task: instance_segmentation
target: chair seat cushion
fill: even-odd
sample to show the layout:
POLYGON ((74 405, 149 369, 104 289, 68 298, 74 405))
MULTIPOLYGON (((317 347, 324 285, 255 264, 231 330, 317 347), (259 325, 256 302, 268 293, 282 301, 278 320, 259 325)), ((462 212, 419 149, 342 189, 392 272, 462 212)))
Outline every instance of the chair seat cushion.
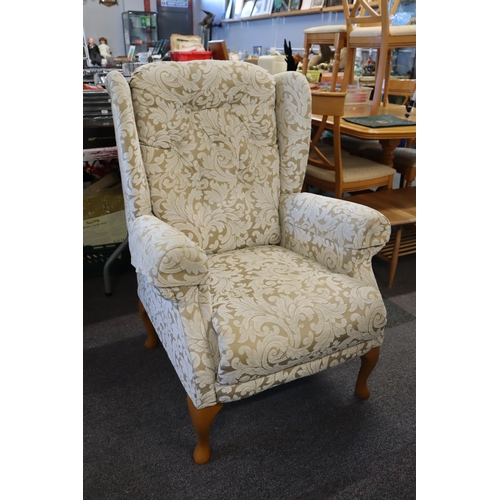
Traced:
POLYGON ((304 34, 308 34, 329 33, 342 33, 347 31, 346 25, 327 25, 323 26, 319 26, 308 28, 304 30, 304 34))
POLYGON ((212 324, 217 335, 221 359, 218 369, 218 384, 228 385, 250 381, 319 359, 368 341, 381 338, 386 321, 384 304, 380 292, 372 286, 341 274, 334 274, 317 262, 279 246, 259 246, 209 256, 211 281, 210 288, 212 303, 212 324))
MULTIPOLYGON (((385 176, 395 174, 396 170, 383 164, 375 162, 365 158, 352 155, 345 151, 341 151, 344 181, 346 183, 359 181, 368 179, 372 179, 385 176)), ((307 169, 307 174, 319 179, 332 182, 335 182, 335 172, 332 170, 328 170, 312 165, 308 164, 307 169)), ((318 147, 328 157, 334 155, 331 151, 331 144, 329 150, 325 150, 324 144, 318 147)))
MULTIPOLYGON (((381 35, 381 26, 372 26, 370 27, 355 27, 350 34, 350 38, 372 37, 381 35)), ((407 36, 416 35, 416 25, 391 26, 389 28, 389 32, 390 36, 407 36)))

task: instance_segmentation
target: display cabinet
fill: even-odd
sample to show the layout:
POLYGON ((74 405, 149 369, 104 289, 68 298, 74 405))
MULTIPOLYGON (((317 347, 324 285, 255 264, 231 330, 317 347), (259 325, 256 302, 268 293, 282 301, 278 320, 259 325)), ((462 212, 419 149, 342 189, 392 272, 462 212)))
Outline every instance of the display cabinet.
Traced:
POLYGON ((131 46, 135 46, 135 54, 142 52, 147 52, 150 48, 153 49, 158 39, 157 28, 157 13, 153 12, 131 11, 122 12, 123 27, 125 47, 126 53, 128 54, 131 46))

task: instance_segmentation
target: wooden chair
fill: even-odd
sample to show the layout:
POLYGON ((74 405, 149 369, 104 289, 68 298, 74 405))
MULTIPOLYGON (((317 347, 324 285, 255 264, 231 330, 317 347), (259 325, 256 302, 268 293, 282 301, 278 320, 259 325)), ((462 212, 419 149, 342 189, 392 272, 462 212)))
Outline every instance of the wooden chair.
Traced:
POLYGON ((376 68, 376 74, 371 111, 371 115, 377 114, 380 104, 384 83, 390 80, 392 50, 396 48, 409 47, 416 47, 416 25, 390 26, 390 14, 395 12, 395 4, 399 4, 398 0, 394 3, 389 12, 389 0, 378 0, 378 9, 373 8, 373 2, 369 0, 356 0, 350 4, 348 0, 343 0, 344 13, 347 30, 347 54, 342 91, 346 90, 353 73, 356 52, 356 48, 367 48, 376 49, 377 53, 376 68))
POLYGON ((335 89, 340 63, 340 56, 342 48, 346 47, 347 33, 346 25, 329 25, 313 27, 304 30, 304 47, 305 51, 302 69, 303 74, 307 75, 309 55, 313 45, 326 45, 334 47, 334 58, 332 68, 331 92, 335 91, 335 89))
MULTIPOLYGON (((305 52, 302 69, 303 75, 307 74, 309 56, 313 45, 327 45, 334 48, 334 58, 332 68, 332 82, 331 91, 335 91, 335 87, 339 70, 341 50, 347 47, 347 26, 344 24, 336 25, 325 25, 308 28, 304 31, 304 46, 305 52)), ((396 0, 398 4, 400 0, 396 0)))
POLYGON ((303 192, 312 186, 328 192, 332 192, 336 198, 342 198, 344 194, 378 188, 392 189, 393 177, 396 172, 394 168, 358 156, 354 156, 341 150, 340 122, 344 112, 346 92, 312 92, 312 114, 323 115, 322 120, 311 141, 309 158, 304 183, 303 192), (333 145, 322 142, 321 138, 329 116, 333 116, 333 145), (333 163, 328 159, 333 157, 333 163))
POLYGON ((390 78, 387 93, 384 89, 383 96, 383 105, 386 106, 388 102, 388 98, 390 95, 395 96, 400 96, 404 97, 403 102, 400 104, 404 105, 412 98, 416 91, 416 79, 408 79, 390 78))
MULTIPOLYGON (((303 75, 307 74, 309 55, 313 45, 327 45, 334 48, 334 58, 332 68, 332 82, 331 91, 334 91, 340 67, 341 50, 347 47, 347 28, 346 24, 339 24, 337 25, 325 25, 308 28, 304 31, 304 46, 305 52, 302 69, 303 75)), ((395 0, 391 8, 390 14, 395 14, 400 0, 395 0)), ((373 10, 378 7, 378 0, 367 0, 367 4, 373 4, 373 10)), ((353 83, 354 76, 351 72, 349 83, 353 83)), ((364 9, 362 9, 359 14, 364 16, 364 9)))

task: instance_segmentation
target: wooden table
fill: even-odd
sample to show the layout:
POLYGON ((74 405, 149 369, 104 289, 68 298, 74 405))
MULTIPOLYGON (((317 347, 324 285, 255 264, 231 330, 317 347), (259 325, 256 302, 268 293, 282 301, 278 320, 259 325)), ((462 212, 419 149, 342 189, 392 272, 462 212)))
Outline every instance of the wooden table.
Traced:
MULTIPOLYGON (((341 133, 361 139, 366 140, 378 140, 382 147, 383 153, 381 162, 389 166, 393 166, 394 151, 402 139, 416 139, 416 125, 397 127, 371 128, 341 120, 341 133)), ((353 117, 366 116, 370 115, 370 110, 371 102, 365 105, 346 105, 344 108, 344 117, 353 117)), ((399 118, 406 119, 405 114, 406 110, 406 106, 388 103, 385 107, 381 105, 377 114, 390 114, 399 118)), ((313 115, 312 120, 312 125, 318 126, 321 121, 321 115, 313 115)), ((326 126, 326 130, 333 130, 333 119, 328 119, 326 126)), ((413 107, 409 120, 416 122, 416 109, 413 107)))
POLYGON ((380 212, 387 217, 392 226, 397 227, 396 233, 392 235, 386 246, 376 255, 391 263, 390 264, 388 287, 392 287, 399 256, 408 255, 416 253, 416 187, 401 188, 403 189, 385 190, 356 195, 346 198, 346 200, 364 205, 372 208, 380 212), (407 230, 409 225, 411 230, 407 230))

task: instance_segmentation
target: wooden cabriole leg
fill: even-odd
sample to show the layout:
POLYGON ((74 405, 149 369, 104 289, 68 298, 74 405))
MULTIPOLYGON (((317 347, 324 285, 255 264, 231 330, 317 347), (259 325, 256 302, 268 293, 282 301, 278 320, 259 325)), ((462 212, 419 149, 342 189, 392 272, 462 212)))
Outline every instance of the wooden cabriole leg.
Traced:
POLYGON ((200 465, 207 463, 210 458, 210 450, 209 435, 211 426, 215 417, 219 412, 224 404, 218 403, 212 406, 206 407, 202 409, 197 409, 192 402, 189 396, 187 394, 187 402, 190 415, 198 440, 193 454, 194 462, 200 465))
POLYGON ((361 365, 358 376, 355 388, 355 395, 361 399, 368 399, 370 395, 369 389, 367 385, 367 380, 369 376, 375 367, 378 361, 380 352, 380 346, 378 346, 369 351, 361 356, 361 365))
POLYGON ((140 299, 139 300, 139 311, 141 319, 146 329, 147 333, 147 338, 144 344, 146 348, 151 349, 156 348, 159 344, 159 339, 155 329, 140 299))

